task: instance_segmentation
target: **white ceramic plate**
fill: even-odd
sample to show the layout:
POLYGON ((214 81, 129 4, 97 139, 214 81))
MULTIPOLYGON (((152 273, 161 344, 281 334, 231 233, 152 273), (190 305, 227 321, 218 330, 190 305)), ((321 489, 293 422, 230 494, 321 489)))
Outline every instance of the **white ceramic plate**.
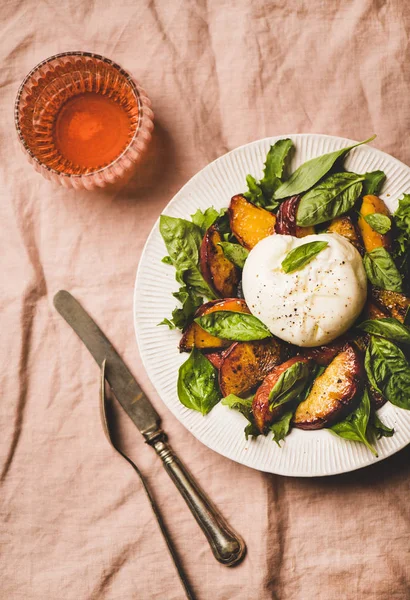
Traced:
MULTIPOLYGON (((343 440, 326 430, 310 431, 293 430, 281 449, 269 436, 246 441, 243 432, 246 421, 239 413, 219 404, 206 417, 186 408, 179 402, 176 389, 178 368, 187 358, 187 354, 180 354, 177 348, 181 333, 156 326, 165 317, 169 317, 177 302, 170 293, 178 289, 174 268, 160 262, 166 251, 157 222, 147 240, 137 273, 134 297, 134 324, 141 357, 149 377, 164 403, 187 429, 199 440, 213 450, 244 465, 263 471, 291 476, 320 476, 337 474, 357 469, 381 460, 395 453, 410 442, 410 413, 387 403, 379 413, 387 425, 396 429, 392 438, 382 438, 376 445, 380 457, 376 458, 362 444, 343 440)), ((165 208, 164 214, 176 217, 187 218, 199 208, 204 209, 212 205, 217 209, 227 207, 232 196, 246 189, 245 176, 250 173, 259 178, 270 145, 284 137, 292 138, 296 150, 291 167, 292 171, 308 159, 353 144, 352 140, 318 134, 296 134, 262 139, 238 148, 221 157, 203 169, 182 188, 165 208)), ((391 210, 395 210, 398 198, 405 192, 410 192, 410 168, 387 154, 368 146, 361 146, 350 152, 345 163, 348 169, 360 173, 380 169, 385 171, 387 178, 382 197, 391 210)))

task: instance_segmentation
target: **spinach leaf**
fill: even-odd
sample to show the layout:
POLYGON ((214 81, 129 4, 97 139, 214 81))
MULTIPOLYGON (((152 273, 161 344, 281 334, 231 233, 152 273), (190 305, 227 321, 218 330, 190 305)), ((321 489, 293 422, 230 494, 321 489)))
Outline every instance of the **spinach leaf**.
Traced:
POLYGON ((372 386, 394 405, 405 409, 410 410, 410 366, 403 353, 395 344, 384 338, 372 336, 365 356, 365 367, 368 378, 372 386))
POLYGON ((392 437, 394 434, 394 429, 390 428, 381 421, 376 412, 372 412, 370 416, 369 423, 369 429, 376 439, 380 439, 382 437, 392 437))
POLYGON ((273 441, 275 441, 279 447, 281 447, 280 442, 287 436, 290 431, 291 427, 291 420, 293 416, 293 411, 288 411, 277 421, 270 426, 270 430, 273 434, 273 441))
POLYGON ((194 320, 197 324, 210 334, 219 338, 236 341, 246 341, 259 340, 271 337, 271 333, 263 323, 253 315, 230 311, 218 311, 201 316, 194 320))
POLYGON ((207 229, 221 216, 226 212, 226 209, 222 209, 221 211, 217 211, 213 206, 208 208, 204 212, 198 208, 195 214, 191 215, 192 222, 200 228, 203 236, 207 229))
POLYGON ((363 195, 377 195, 380 191, 383 185, 386 178, 386 174, 382 171, 378 170, 379 171, 369 172, 364 174, 365 178, 363 182, 363 195))
POLYGON ((368 428, 370 413, 370 400, 366 389, 363 395, 363 397, 358 408, 349 415, 344 421, 337 423, 330 428, 331 432, 345 439, 363 443, 376 457, 378 456, 377 452, 368 439, 368 428))
POLYGON ((274 199, 281 199, 299 194, 308 190, 321 180, 330 170, 338 159, 343 157, 353 148, 372 141, 377 136, 373 136, 367 140, 342 149, 312 159, 304 163, 292 174, 290 178, 277 189, 274 194, 274 199))
POLYGON ((398 292, 402 292, 402 278, 389 252, 384 247, 378 247, 364 255, 363 262, 366 273, 369 280, 373 285, 382 289, 398 292))
POLYGON ((351 173, 335 173, 325 179, 314 187, 301 198, 297 212, 297 224, 300 226, 309 226, 319 224, 344 214, 352 208, 362 192, 362 183, 364 176, 351 173))
POLYGON ((369 333, 401 343, 410 344, 410 329, 395 318, 387 317, 386 318, 367 320, 356 326, 360 329, 369 333))
POLYGON ((272 409, 291 401, 298 397, 303 392, 311 377, 308 365, 303 362, 296 362, 283 372, 269 394, 269 400, 270 408, 272 409))
POLYGON ((219 246, 221 247, 226 258, 234 264, 240 268, 243 268, 246 260, 248 256, 249 252, 248 250, 239 244, 228 242, 219 242, 219 246))
POLYGON ((244 430, 246 439, 247 439, 251 436, 253 437, 257 437, 261 434, 254 421, 252 410, 252 402, 254 396, 244 399, 237 396, 233 394, 231 394, 226 397, 222 399, 222 404, 228 406, 232 409, 238 410, 249 422, 244 430))
POLYGON ((316 242, 310 242, 297 247, 290 251, 282 262, 281 265, 285 273, 291 273, 304 267, 310 262, 325 248, 329 245, 328 242, 314 241, 316 242))
POLYGON ((293 147, 293 142, 289 139, 281 139, 271 146, 266 158, 262 179, 258 183, 252 175, 247 175, 246 179, 249 191, 244 194, 246 198, 256 205, 274 210, 279 206, 279 202, 275 202, 272 196, 276 189, 281 185, 286 159, 290 151, 293 147))
POLYGON ((375 213, 364 216, 365 221, 370 225, 373 230, 382 235, 386 234, 391 228, 391 220, 388 216, 378 213, 375 213))
POLYGON ((399 205, 393 216, 398 231, 397 242, 398 247, 397 254, 399 256, 406 254, 409 250, 410 244, 410 194, 404 194, 402 198, 399 201, 399 205))
POLYGON ((179 370, 177 388, 179 400, 186 407, 200 412, 205 416, 219 401, 221 396, 217 380, 217 371, 208 360, 203 356, 199 350, 193 348, 187 361, 182 364, 179 370))

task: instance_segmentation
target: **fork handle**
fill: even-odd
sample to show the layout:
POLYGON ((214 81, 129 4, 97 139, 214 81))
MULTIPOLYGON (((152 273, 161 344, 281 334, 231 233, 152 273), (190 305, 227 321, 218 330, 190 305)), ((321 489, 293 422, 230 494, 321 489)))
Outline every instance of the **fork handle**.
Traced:
POLYGON ((205 535, 216 559, 221 563, 227 566, 232 566, 239 563, 246 554, 246 546, 242 538, 236 533, 232 529, 193 478, 175 454, 167 441, 166 433, 159 431, 146 437, 148 442, 155 450, 162 460, 165 469, 180 492, 205 535))

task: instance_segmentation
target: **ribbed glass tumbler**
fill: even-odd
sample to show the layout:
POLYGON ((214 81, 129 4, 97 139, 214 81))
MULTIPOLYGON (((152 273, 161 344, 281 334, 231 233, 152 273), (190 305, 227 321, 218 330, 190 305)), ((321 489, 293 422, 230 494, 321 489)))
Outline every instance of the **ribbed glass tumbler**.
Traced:
POLYGON ((109 59, 88 52, 71 52, 56 55, 37 65, 26 77, 19 89, 15 105, 15 122, 20 141, 29 160, 37 171, 48 179, 68 188, 92 190, 121 180, 139 162, 149 143, 153 126, 153 114, 150 101, 144 91, 127 72, 109 59))

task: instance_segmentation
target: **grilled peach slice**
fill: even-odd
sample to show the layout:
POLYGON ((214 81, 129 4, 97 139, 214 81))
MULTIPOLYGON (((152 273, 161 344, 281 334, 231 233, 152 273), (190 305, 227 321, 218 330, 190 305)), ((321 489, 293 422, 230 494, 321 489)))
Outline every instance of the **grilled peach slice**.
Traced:
POLYGON ((223 298, 228 298, 236 296, 238 284, 240 279, 240 270, 231 262, 226 258, 221 247, 217 244, 223 240, 216 226, 212 225, 206 232, 201 245, 200 252, 200 268, 205 281, 213 288, 217 295, 223 298))
POLYGON ((410 305, 410 299, 403 294, 402 293, 385 290, 379 288, 373 287, 371 289, 371 297, 375 304, 382 310, 388 312, 388 314, 403 323, 406 315, 407 310, 410 305))
POLYGON ((377 305, 370 301, 368 301, 365 306, 364 312, 363 315, 364 319, 372 319, 370 320, 376 319, 385 318, 389 316, 389 314, 384 310, 380 309, 377 305))
POLYGON ((391 247, 391 236, 390 231, 383 235, 373 230, 371 226, 366 221, 364 217, 375 213, 379 213, 390 217, 390 213, 384 202, 379 197, 372 195, 367 195, 363 197, 363 201, 360 210, 360 216, 358 222, 359 229, 360 229, 366 251, 369 252, 374 249, 380 247, 385 247, 388 251, 391 247))
POLYGON ((363 256, 364 252, 364 248, 361 240, 355 225, 350 217, 346 215, 334 218, 330 223, 327 230, 330 233, 337 233, 342 236, 346 238, 363 256))
POLYGON ((296 224, 296 220, 297 210, 302 196, 298 195, 289 198, 282 202, 277 213, 276 217, 275 232, 279 234, 296 236, 296 237, 301 238, 315 233, 315 229, 311 226, 307 227, 301 227, 296 224))
POLYGON ((289 357, 288 350, 286 346, 280 341, 273 337, 265 340, 249 342, 236 342, 224 353, 219 372, 219 384, 223 397, 232 394, 239 396, 244 396, 266 377, 266 376, 276 365, 280 364, 289 357))
MULTIPOLYGON (((205 331, 193 321, 185 330, 180 341, 179 348, 181 352, 190 352, 194 346, 200 349, 207 349, 211 350, 215 349, 228 347, 232 342, 228 340, 223 340, 209 334, 205 331)), ((244 300, 233 298, 226 298, 228 299, 216 300, 204 304, 199 308, 195 314, 195 318, 212 312, 223 310, 246 313, 250 312, 244 300)))
POLYGON ((352 345, 347 344, 344 350, 335 357, 323 374, 316 379, 308 396, 298 407, 293 418, 293 425, 298 428, 312 430, 329 426, 339 419, 343 418, 346 413, 354 408, 355 400, 361 388, 362 372, 362 363, 358 352, 352 345))
POLYGON ((264 209, 256 206, 251 203, 242 195, 237 195, 232 197, 228 211, 231 230, 241 245, 250 250, 262 239, 275 233, 275 227, 276 219, 275 215, 264 209))
POLYGON ((317 364, 321 366, 325 366, 329 365, 334 358, 343 350, 346 345, 348 341, 347 336, 343 336, 326 345, 310 348, 302 352, 302 355, 305 359, 312 360, 317 364))
POLYGON ((252 406, 252 410, 256 424, 261 433, 264 433, 270 424, 281 417, 289 409, 289 405, 283 404, 271 410, 269 407, 269 395, 276 384, 279 378, 289 367, 298 362, 309 363, 308 359, 300 357, 294 357, 277 366, 267 375, 258 389, 253 400, 252 406))

